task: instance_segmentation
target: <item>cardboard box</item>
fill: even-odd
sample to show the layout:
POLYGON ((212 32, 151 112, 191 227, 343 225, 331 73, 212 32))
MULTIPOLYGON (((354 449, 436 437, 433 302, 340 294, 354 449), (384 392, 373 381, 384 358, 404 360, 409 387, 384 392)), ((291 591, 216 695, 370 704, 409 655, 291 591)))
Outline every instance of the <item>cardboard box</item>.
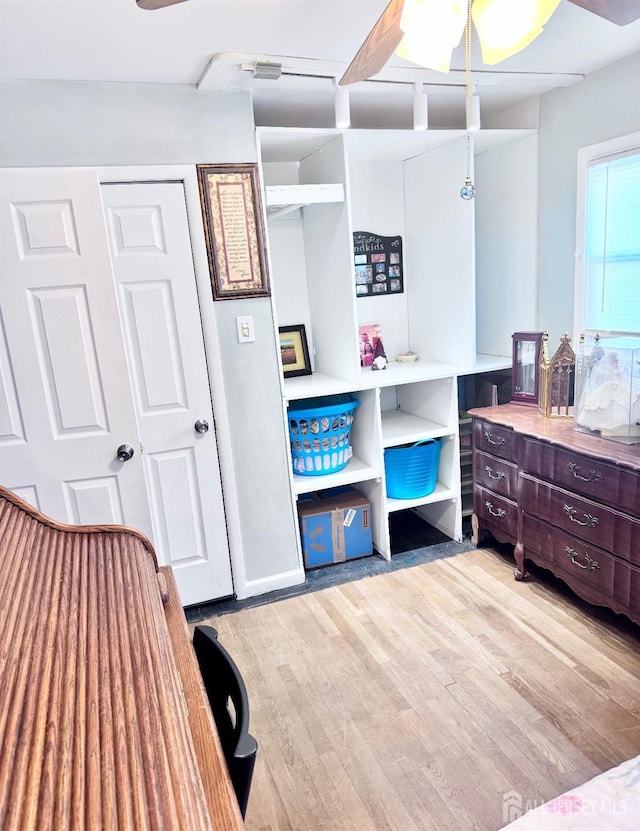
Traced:
POLYGON ((371 527, 371 510, 369 501, 355 489, 347 489, 331 494, 326 494, 321 497, 298 500, 298 509, 303 555, 306 568, 313 568, 373 554, 371 527))

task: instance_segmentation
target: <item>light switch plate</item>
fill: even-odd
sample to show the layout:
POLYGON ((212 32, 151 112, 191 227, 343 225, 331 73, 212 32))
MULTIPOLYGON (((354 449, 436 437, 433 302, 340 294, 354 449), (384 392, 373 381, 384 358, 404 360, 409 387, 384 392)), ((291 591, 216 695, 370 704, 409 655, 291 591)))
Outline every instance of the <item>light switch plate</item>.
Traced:
POLYGON ((238 344, 255 342, 255 334, 253 316, 237 316, 236 321, 238 344))

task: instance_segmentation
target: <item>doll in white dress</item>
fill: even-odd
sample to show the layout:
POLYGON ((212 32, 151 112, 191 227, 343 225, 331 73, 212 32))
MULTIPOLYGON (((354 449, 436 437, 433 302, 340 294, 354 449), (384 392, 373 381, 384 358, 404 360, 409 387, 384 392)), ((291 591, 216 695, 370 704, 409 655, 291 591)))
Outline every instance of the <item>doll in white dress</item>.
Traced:
POLYGON ((606 350, 596 347, 589 357, 586 382, 578 403, 577 416, 577 423, 582 426, 608 436, 640 435, 640 369, 633 366, 631 355, 606 350), (632 381, 632 374, 635 370, 635 377, 632 381))

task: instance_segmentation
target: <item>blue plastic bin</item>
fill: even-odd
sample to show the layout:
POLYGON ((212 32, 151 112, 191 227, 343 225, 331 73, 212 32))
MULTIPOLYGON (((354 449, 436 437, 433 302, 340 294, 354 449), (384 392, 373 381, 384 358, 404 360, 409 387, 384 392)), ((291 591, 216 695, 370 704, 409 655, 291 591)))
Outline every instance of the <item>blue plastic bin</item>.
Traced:
POLYGON ((288 417, 293 469, 294 474, 312 476, 325 475, 339 471, 345 467, 352 455, 350 437, 354 414, 359 402, 348 395, 342 395, 295 401, 288 407, 288 417))
POLYGON ((426 439, 411 445, 385 449, 384 456, 386 483, 386 492, 388 497, 400 499, 412 499, 426 496, 433 492, 436 486, 440 455, 441 439, 426 439))

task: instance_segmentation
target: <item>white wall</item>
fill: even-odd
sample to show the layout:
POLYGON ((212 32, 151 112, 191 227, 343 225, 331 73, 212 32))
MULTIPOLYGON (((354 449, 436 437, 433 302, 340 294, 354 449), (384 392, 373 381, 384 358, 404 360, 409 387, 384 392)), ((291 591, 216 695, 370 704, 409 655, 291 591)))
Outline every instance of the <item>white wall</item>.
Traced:
POLYGON ((590 75, 581 83, 545 94, 541 99, 539 142, 539 223, 538 326, 550 332, 550 352, 554 351, 563 333, 573 331, 574 258, 576 223, 577 152, 580 148, 640 130, 640 52, 590 75))
MULTIPOLYGON (((105 84, 82 82, 5 82, 0 84, 0 164, 11 167, 141 165, 249 162, 257 160, 251 99, 247 92, 199 92, 194 87, 145 84, 105 84)), ((296 546, 295 522, 289 492, 287 441, 283 424, 278 362, 270 298, 213 303, 227 413, 228 435, 218 433, 219 443, 226 442, 229 453, 221 461, 226 506, 237 515, 238 536, 233 553, 235 588, 240 595, 268 590, 300 568, 296 546), (236 336, 235 315, 250 314, 254 317, 256 344, 238 345, 236 336), (229 491, 228 481, 235 482, 235 491, 229 491)))
POLYGON ((474 367, 476 352, 475 278, 475 204, 460 198, 459 189, 464 180, 467 143, 462 135, 454 140, 407 159, 404 165, 406 212, 406 262, 407 287, 410 299, 409 310, 410 348, 424 359, 452 363, 464 367, 474 367))
POLYGON ((0 81, 0 160, 3 166, 56 166, 169 164, 202 162, 251 161, 256 158, 251 104, 247 93, 198 92, 194 87, 176 85, 35 81, 0 81))
MULTIPOLYGON (((404 169, 402 161, 386 162, 352 162, 350 167, 352 224, 354 232, 365 231, 384 236, 401 236, 405 250, 403 256, 406 263, 406 237, 404 219, 404 169)), ((402 294, 362 297, 355 299, 359 325, 380 324, 387 358, 392 361, 398 353, 409 349, 408 315, 408 294, 405 288, 402 294)))
POLYGON ((482 354, 510 356, 512 351, 512 332, 536 330, 538 215, 537 136, 532 135, 481 154, 475 158, 476 212, 476 299, 477 351, 482 354))

